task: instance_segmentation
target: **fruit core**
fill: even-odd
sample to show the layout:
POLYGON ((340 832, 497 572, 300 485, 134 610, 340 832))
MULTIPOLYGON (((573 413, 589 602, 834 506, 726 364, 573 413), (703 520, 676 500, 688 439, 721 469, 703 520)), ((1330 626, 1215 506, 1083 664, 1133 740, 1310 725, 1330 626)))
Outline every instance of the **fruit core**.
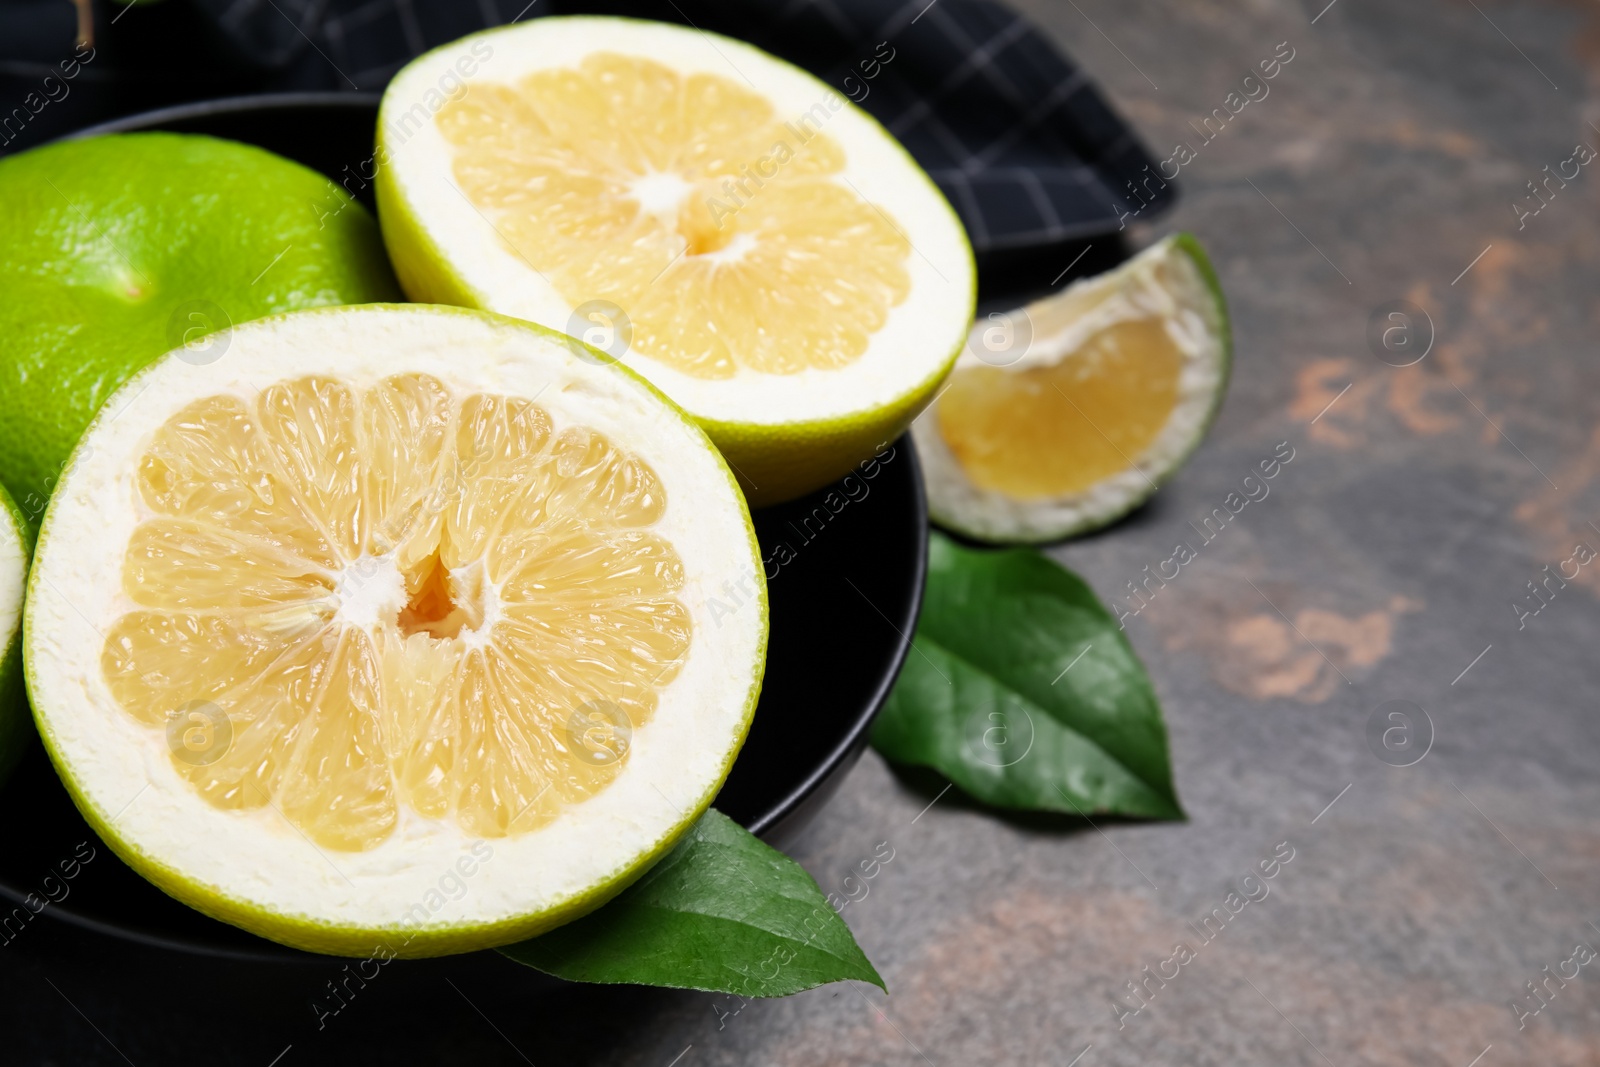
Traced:
POLYGON ((651 466, 590 426, 558 424, 545 409, 520 398, 480 393, 459 395, 431 376, 411 373, 362 387, 330 376, 284 380, 251 397, 218 395, 196 400, 165 422, 140 458, 136 481, 143 512, 123 554, 124 611, 107 632, 101 674, 121 707, 171 749, 172 765, 208 803, 225 810, 269 809, 321 848, 364 851, 383 843, 407 817, 453 821, 467 834, 488 837, 532 831, 605 788, 626 766, 632 732, 651 720, 661 690, 682 670, 692 637, 681 558, 656 528, 668 501, 651 466))
POLYGON ((683 73, 647 58, 597 51, 574 66, 536 71, 513 85, 484 83, 439 111, 435 122, 453 148, 452 171, 460 189, 522 261, 537 269, 573 307, 599 299, 615 303, 631 321, 633 350, 685 374, 707 379, 729 378, 742 371, 779 374, 843 367, 859 359, 910 291, 910 244, 884 207, 865 201, 843 177, 845 154, 824 128, 837 117, 822 99, 802 114, 781 115, 767 98, 729 78, 706 72, 683 73))
POLYGON ((487 592, 481 561, 469 565, 460 576, 450 573, 437 550, 419 564, 415 574, 404 583, 410 592, 407 602, 396 617, 396 624, 405 636, 423 632, 440 640, 459 637, 465 628, 470 635, 478 633, 485 619, 487 592))

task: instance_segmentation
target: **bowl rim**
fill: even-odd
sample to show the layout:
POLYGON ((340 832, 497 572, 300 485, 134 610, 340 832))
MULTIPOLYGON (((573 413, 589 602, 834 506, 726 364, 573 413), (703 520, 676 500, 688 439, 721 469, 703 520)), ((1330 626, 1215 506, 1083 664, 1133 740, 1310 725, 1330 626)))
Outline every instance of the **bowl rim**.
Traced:
POLYGON ((382 93, 370 92, 302 91, 233 96, 186 102, 115 118, 61 135, 56 141, 73 141, 113 133, 142 131, 170 122, 195 118, 297 107, 341 109, 376 108, 381 100, 382 93))
MULTIPOLYGON (((921 465, 909 431, 893 443, 896 449, 903 448, 913 488, 913 517, 920 532, 912 559, 915 581, 902 618, 892 620, 885 616, 897 632, 898 640, 874 690, 840 740, 797 786, 780 798, 746 828, 760 838, 783 826, 817 791, 847 771, 847 766, 866 746, 866 736, 896 682, 912 647, 912 638, 925 596, 930 529, 921 465)), ((237 962, 264 963, 285 965, 319 963, 327 957, 279 945, 262 938, 257 946, 228 947, 177 934, 161 934, 80 913, 74 909, 51 906, 43 909, 56 920, 97 934, 150 947, 237 962)), ((0 898, 25 907, 25 895, 0 881, 0 898)))
POLYGON ((912 482, 915 524, 920 531, 912 561, 915 578, 913 592, 903 619, 891 622, 898 634, 895 649, 871 696, 845 736, 805 780, 746 829, 761 837, 778 827, 801 807, 808 798, 865 746, 867 733, 887 700, 911 651, 913 634, 920 614, 926 589, 930 530, 928 508, 922 470, 909 429, 891 444, 898 450, 903 446, 912 482))
MULTIPOLYGON (((912 557, 913 590, 899 619, 883 616, 896 631, 897 641, 880 674, 877 685, 838 742, 799 783, 754 819, 746 829, 762 837, 784 826, 817 791, 844 772, 865 747, 868 732, 887 699, 912 648, 912 638, 925 595, 930 529, 928 507, 920 460, 908 429, 891 444, 903 454, 912 484, 912 522, 919 532, 912 557)), ((143 131, 190 119, 292 108, 375 110, 382 97, 378 92, 285 92, 220 98, 183 103, 124 116, 62 135, 57 141, 77 140, 106 134, 143 131)), ((52 907, 44 909, 60 921, 95 933, 152 947, 234 961, 283 964, 320 962, 324 957, 263 941, 259 946, 230 948, 177 934, 162 934, 126 926, 67 909, 52 907)), ((25 897, 10 886, 0 882, 0 898, 23 906, 25 897)))

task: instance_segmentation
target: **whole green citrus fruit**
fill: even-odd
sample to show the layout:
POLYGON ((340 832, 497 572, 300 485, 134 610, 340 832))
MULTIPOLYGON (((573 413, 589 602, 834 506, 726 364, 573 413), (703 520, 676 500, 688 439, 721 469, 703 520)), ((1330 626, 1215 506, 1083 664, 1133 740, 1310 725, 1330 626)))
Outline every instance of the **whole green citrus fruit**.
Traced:
POLYGON ((139 132, 56 143, 0 160, 0 371, 0 477, 32 524, 36 525, 71 450, 101 404, 138 370, 164 352, 183 347, 185 360, 200 366, 227 357, 230 327, 265 315, 316 306, 392 300, 399 296, 373 218, 334 183, 305 167, 256 147, 198 135, 139 132))

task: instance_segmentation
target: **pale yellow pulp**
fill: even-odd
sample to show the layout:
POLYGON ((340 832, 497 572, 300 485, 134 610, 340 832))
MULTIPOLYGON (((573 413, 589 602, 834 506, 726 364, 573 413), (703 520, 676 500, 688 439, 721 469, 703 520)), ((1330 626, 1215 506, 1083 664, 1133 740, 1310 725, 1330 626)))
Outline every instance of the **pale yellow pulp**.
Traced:
POLYGON ((171 763, 207 802, 222 809, 272 809, 320 847, 343 850, 373 849, 393 832, 405 808, 426 819, 453 820, 470 836, 501 836, 535 829, 605 787, 627 763, 629 733, 646 722, 688 653, 693 625, 679 598, 684 570, 674 547, 651 529, 667 507, 662 485, 650 466, 589 427, 554 425, 548 412, 527 400, 484 394, 457 396, 432 376, 393 376, 363 391, 328 376, 281 381, 250 401, 226 394, 195 401, 164 424, 139 462, 137 485, 146 512, 125 550, 122 588, 134 606, 111 625, 102 653, 103 675, 123 709, 140 722, 164 729, 176 713, 195 722, 188 734, 151 729, 153 745, 181 735, 171 763))
POLYGON ((840 367, 859 359, 911 287, 906 265, 912 247, 883 207, 866 202, 842 178, 845 154, 823 128, 836 115, 821 100, 804 115, 779 115, 768 100, 733 80, 708 73, 681 74, 647 58, 595 52, 575 67, 537 71, 514 85, 479 84, 436 116, 440 131, 454 147, 453 172, 459 187, 521 259, 542 274, 575 308, 596 300, 613 302, 629 318, 633 349, 682 373, 705 379, 728 379, 743 369, 774 375, 840 367))
POLYGON ((1093 334, 1083 346, 1054 364, 1014 370, 998 367, 964 367, 955 371, 936 408, 939 432, 970 481, 977 487, 1024 501, 1055 498, 1079 492, 1136 464, 1165 426, 1177 403, 1184 356, 1159 319, 1138 319, 1119 323, 1093 334))

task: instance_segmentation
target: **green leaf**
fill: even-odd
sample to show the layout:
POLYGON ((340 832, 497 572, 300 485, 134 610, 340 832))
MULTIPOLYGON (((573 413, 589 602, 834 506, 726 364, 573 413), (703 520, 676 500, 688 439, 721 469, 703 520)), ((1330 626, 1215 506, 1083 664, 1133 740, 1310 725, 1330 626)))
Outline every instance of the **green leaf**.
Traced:
POLYGON ((891 761, 933 767, 981 802, 1004 808, 1165 818, 1184 817, 1173 787, 1164 722, 1148 676, 1116 622, 1081 579, 1034 550, 983 551, 965 548, 935 532, 930 542, 930 565, 925 601, 909 657, 870 737, 875 748, 891 761))
POLYGON ((714 809, 706 813, 671 852, 628 889, 594 913, 539 937, 499 949, 512 959, 569 981, 650 985, 733 993, 751 997, 783 996, 831 982, 857 979, 885 985, 814 881, 797 863, 765 844, 714 809))

